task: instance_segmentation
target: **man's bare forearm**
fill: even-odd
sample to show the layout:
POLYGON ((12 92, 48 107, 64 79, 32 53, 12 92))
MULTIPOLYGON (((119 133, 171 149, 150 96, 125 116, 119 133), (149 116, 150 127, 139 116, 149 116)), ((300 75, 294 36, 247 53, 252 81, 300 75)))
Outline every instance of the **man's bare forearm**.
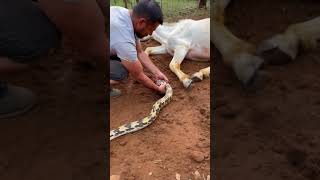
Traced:
POLYGON ((103 38, 101 33, 105 33, 105 19, 96 1, 82 0, 69 1, 63 0, 39 0, 39 5, 43 11, 56 26, 65 38, 69 39, 71 45, 75 47, 84 49, 91 45, 93 41, 97 41, 98 38, 103 38), (90 22, 90 26, 83 22, 90 22), (78 3, 72 3, 76 1, 78 3))
POLYGON ((143 50, 142 52, 138 53, 138 57, 140 61, 143 66, 144 67, 148 69, 151 73, 155 74, 160 71, 153 63, 148 56, 143 50))
POLYGON ((141 74, 133 75, 134 80, 135 79, 146 87, 150 89, 152 89, 156 91, 158 91, 158 86, 147 76, 143 73, 139 73, 141 74))

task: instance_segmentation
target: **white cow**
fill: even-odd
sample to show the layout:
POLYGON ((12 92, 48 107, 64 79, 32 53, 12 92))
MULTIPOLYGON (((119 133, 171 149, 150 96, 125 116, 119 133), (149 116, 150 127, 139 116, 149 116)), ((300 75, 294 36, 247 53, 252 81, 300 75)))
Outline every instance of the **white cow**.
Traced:
POLYGON ((171 71, 175 73, 186 88, 190 87, 191 83, 194 81, 201 81, 205 77, 210 77, 210 67, 204 68, 190 76, 181 71, 180 65, 185 58, 192 60, 205 61, 209 61, 210 57, 210 18, 200 20, 195 20, 187 19, 178 21, 180 22, 161 25, 152 33, 152 38, 161 43, 161 46, 154 47, 150 47, 146 48, 145 52, 149 55, 156 54, 163 54, 170 53, 173 57, 169 66, 171 71))
POLYGON ((262 41, 262 43, 257 46, 235 36, 224 24, 224 12, 231 0, 216 0, 211 2, 212 8, 213 6, 211 26, 211 41, 222 55, 224 63, 233 69, 238 79, 245 85, 250 84, 255 77, 259 69, 263 64, 272 63, 276 64, 283 63, 279 61, 286 61, 284 57, 289 57, 288 60, 294 60, 300 47, 307 49, 313 49, 319 44, 320 40, 320 17, 317 17, 308 21, 290 25, 283 34, 278 34, 266 40, 262 41))
POLYGON ((320 16, 308 21, 298 23, 289 26, 284 33, 276 35, 264 41, 257 46, 235 36, 224 24, 224 12, 231 0, 216 0, 211 2, 211 6, 213 7, 211 25, 211 30, 209 18, 196 21, 190 19, 182 20, 176 23, 162 25, 157 28, 152 35, 154 39, 161 43, 161 46, 155 47, 148 47, 145 51, 148 55, 155 54, 163 54, 168 53, 174 56, 170 63, 170 69, 175 73, 186 88, 190 86, 192 82, 201 80, 205 77, 209 77, 210 73, 210 67, 204 68, 190 76, 184 73, 180 69, 180 65, 185 58, 193 60, 204 60, 208 61, 210 58, 210 30, 211 32, 211 41, 221 54, 226 65, 232 68, 238 79, 246 86, 255 80, 254 79, 260 68, 264 63, 278 63, 273 61, 278 61, 279 58, 273 56, 272 54, 278 55, 278 53, 287 55, 291 60, 295 59, 300 46, 307 49, 316 47, 320 41, 320 16))
MULTIPOLYGON (((194 20, 188 19, 182 20, 176 23, 161 25, 152 33, 152 38, 161 43, 161 46, 146 48, 145 52, 150 55, 153 54, 163 54, 168 53, 174 56, 170 63, 170 70, 175 73, 186 88, 190 87, 191 83, 194 81, 200 81, 205 77, 210 77, 210 67, 204 68, 190 76, 182 72, 180 66, 185 57, 192 60, 200 60, 209 61, 210 57, 210 18, 199 20, 194 20)), ((222 3, 220 8, 216 8, 216 14, 218 11, 221 19, 215 18, 211 23, 211 31, 212 37, 211 41, 223 56, 224 64, 231 66, 239 80, 243 82, 243 84, 248 84, 264 60, 251 54, 255 51, 254 46, 236 37, 231 33, 228 30, 223 24, 223 17, 224 7, 229 3, 222 3)))

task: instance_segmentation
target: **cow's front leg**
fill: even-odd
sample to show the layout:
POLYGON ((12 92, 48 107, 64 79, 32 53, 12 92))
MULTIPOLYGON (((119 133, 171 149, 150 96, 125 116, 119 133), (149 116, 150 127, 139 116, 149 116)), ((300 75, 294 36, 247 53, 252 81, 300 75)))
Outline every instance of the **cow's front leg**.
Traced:
POLYGON ((148 47, 145 49, 145 53, 148 55, 164 54, 165 54, 167 53, 166 48, 166 47, 162 45, 160 46, 152 47, 148 47))
POLYGON ((255 50, 255 46, 245 41, 240 39, 231 33, 231 31, 225 27, 225 25, 215 21, 211 21, 212 28, 210 29, 211 33, 211 42, 213 42, 215 46, 219 51, 222 54, 224 62, 231 67, 232 67, 237 77, 244 85, 248 85, 253 81, 258 70, 263 63, 263 59, 259 57, 254 55, 255 50))
POLYGON ((204 68, 195 73, 191 76, 192 81, 195 82, 202 81, 204 77, 205 78, 208 78, 210 75, 210 67, 206 67, 208 68, 204 68))
POLYGON ((185 46, 181 45, 183 46, 177 46, 175 49, 173 58, 171 61, 169 66, 172 72, 176 74, 179 79, 183 84, 185 88, 189 88, 192 82, 192 80, 188 77, 190 76, 181 71, 180 66, 186 55, 189 49, 185 46))
POLYGON ((320 16, 315 18, 301 23, 294 24, 289 26, 284 33, 276 35, 262 42, 258 47, 257 51, 265 60, 271 64, 279 64, 286 63, 290 61, 295 59, 301 46, 304 49, 310 49, 315 48, 320 40, 320 16))

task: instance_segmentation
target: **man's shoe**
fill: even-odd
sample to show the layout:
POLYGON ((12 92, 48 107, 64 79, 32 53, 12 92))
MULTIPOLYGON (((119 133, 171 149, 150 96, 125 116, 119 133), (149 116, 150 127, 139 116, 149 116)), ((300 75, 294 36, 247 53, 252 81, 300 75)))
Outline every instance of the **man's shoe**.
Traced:
POLYGON ((19 115, 28 111, 35 105, 36 99, 35 95, 30 91, 28 89, 16 86, 11 85, 7 85, 4 83, 0 82, 0 119, 12 117, 19 115))

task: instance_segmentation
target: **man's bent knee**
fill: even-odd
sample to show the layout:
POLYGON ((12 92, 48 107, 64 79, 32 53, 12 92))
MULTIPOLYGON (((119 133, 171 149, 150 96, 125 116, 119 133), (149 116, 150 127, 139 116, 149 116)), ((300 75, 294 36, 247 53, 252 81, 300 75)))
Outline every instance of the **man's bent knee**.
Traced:
POLYGON ((126 79, 128 76, 128 72, 126 68, 122 65, 121 61, 114 60, 110 60, 110 80, 116 81, 120 81, 126 79))

